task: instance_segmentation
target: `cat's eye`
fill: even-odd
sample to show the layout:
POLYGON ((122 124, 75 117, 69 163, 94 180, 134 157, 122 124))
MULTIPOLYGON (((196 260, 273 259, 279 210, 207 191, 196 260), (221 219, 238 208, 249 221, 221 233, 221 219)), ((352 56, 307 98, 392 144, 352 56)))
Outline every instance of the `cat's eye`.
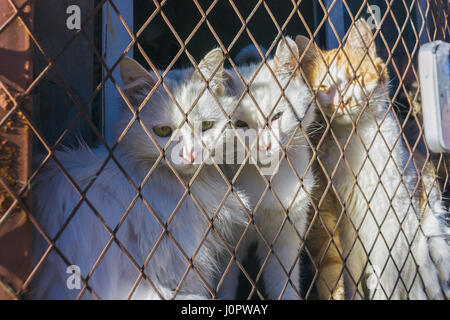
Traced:
POLYGON ((241 128, 248 127, 248 124, 246 122, 239 120, 237 120, 236 123, 236 127, 241 128))
POLYGON ((274 121, 278 119, 282 116, 283 112, 279 112, 277 113, 272 117, 272 121, 274 121))
POLYGON ((166 137, 172 134, 172 128, 168 126, 162 126, 160 127, 154 127, 153 130, 158 136, 162 137, 166 137))
POLYGON ((203 121, 202 124, 202 131, 206 131, 213 127, 214 123, 213 121, 203 121))
POLYGON ((328 86, 324 85, 321 85, 319 88, 320 91, 327 91, 328 90, 328 86))

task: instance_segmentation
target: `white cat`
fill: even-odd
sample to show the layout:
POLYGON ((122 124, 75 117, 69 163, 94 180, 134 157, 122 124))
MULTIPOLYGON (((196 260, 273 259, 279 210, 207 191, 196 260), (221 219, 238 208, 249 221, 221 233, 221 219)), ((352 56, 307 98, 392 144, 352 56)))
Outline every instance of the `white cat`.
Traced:
MULTIPOLYGON (((73 264, 80 268, 82 278, 87 279, 89 288, 82 298, 123 299, 128 297, 135 299, 210 299, 215 293, 215 278, 222 273, 220 263, 228 250, 232 250, 236 232, 244 227, 247 221, 243 208, 248 202, 242 192, 230 189, 214 165, 200 166, 202 158, 201 138, 208 149, 214 148, 228 122, 209 90, 203 90, 206 85, 197 71, 186 70, 184 79, 178 82, 165 77, 164 83, 171 91, 182 111, 175 105, 161 85, 155 89, 156 77, 148 72, 132 59, 124 58, 120 65, 125 94, 136 111, 151 91, 155 90, 131 124, 132 114, 127 106, 123 107, 121 119, 117 126, 118 137, 125 128, 129 128, 114 153, 115 160, 111 159, 103 146, 91 149, 84 147, 77 150, 56 151, 56 157, 82 191, 93 182, 86 194, 87 201, 79 202, 81 197, 54 161, 50 162, 38 176, 33 191, 33 206, 36 219, 51 239, 57 235, 56 248, 73 264), (57 233, 70 216, 67 226, 61 234, 57 233), (163 154, 152 140, 165 149, 163 154), (99 262, 94 272, 90 273, 98 258, 99 262), (100 220, 92 210, 91 204, 97 210, 100 220), (171 171, 171 166, 178 172, 178 177, 171 171), (140 277, 139 269, 144 271, 145 276, 140 277), (131 186, 132 182, 137 186, 138 192, 131 186), (109 231, 102 225, 101 220, 108 226, 109 231), (130 292, 136 283, 137 290, 130 292), (106 245, 106 252, 99 258, 106 245), (186 119, 193 125, 194 129, 189 126, 186 119), (190 189, 185 189, 180 180, 190 189), (108 232, 115 232, 115 238, 108 232)), ((76 284, 73 275, 66 273, 67 264, 53 249, 46 257, 33 282, 33 298, 38 299, 62 299, 75 298, 81 291, 68 288, 76 284)), ((224 83, 223 54, 217 48, 204 57, 198 68, 207 80, 212 77, 208 85, 227 113, 235 104, 233 97, 228 97, 224 83)), ((34 252, 35 263, 49 246, 36 232, 34 252)))
MULTIPOLYGON (((255 164, 246 163, 236 180, 235 185, 243 189, 249 195, 254 217, 254 224, 248 231, 238 250, 238 260, 241 264, 249 245, 257 240, 257 256, 264 267, 262 275, 268 299, 299 299, 299 255, 308 219, 308 211, 310 203, 308 196, 314 186, 314 175, 309 165, 311 157, 310 151, 302 130, 308 132, 314 119, 315 109, 311 92, 298 71, 299 50, 292 39, 286 36, 286 41, 280 40, 274 58, 269 60, 266 65, 259 68, 259 63, 241 67, 239 71, 247 84, 258 73, 249 87, 252 97, 246 94, 233 116, 235 126, 248 132, 253 131, 259 135, 258 141, 252 144, 246 141, 252 153, 267 160, 272 160, 277 170, 272 172, 264 171, 269 168, 258 162, 261 173, 255 164), (269 69, 273 70, 277 80, 282 88, 286 88, 283 93, 269 69), (261 174, 268 174, 266 178, 270 183, 270 189, 261 174), (286 156, 282 155, 283 150, 287 151, 286 156), (266 126, 266 118, 271 129, 266 126), (260 230, 255 230, 254 225, 260 230)), ((236 296, 237 276, 241 270, 234 263, 219 293, 223 298, 232 299, 236 296)), ((302 62, 307 64, 307 56, 302 62)))

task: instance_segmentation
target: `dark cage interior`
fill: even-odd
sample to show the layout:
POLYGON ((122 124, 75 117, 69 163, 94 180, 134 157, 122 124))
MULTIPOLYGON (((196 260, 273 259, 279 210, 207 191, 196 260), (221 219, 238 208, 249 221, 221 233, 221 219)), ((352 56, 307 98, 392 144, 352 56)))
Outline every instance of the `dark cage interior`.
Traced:
MULTIPOLYGON (((0 0, 0 197, 0 299, 52 298, 64 291, 60 298, 81 299, 121 298, 168 299, 176 298, 297 299, 383 299, 450 298, 446 256, 431 252, 429 261, 420 250, 436 237, 449 243, 450 156, 430 152, 425 141, 418 62, 419 48, 425 43, 437 40, 450 41, 450 2, 443 0, 359 1, 333 0, 214 0, 66 1, 0 0), (192 119, 208 115, 215 120, 202 119, 200 133, 250 128, 252 119, 261 116, 263 126, 280 146, 281 162, 289 172, 282 183, 260 171, 260 162, 255 163, 259 177, 249 186, 241 180, 247 165, 229 166, 204 161, 188 174, 168 160, 178 130, 196 130, 192 119), (377 131, 368 143, 358 124, 364 117, 355 118, 344 140, 339 138, 338 126, 343 117, 347 87, 339 87, 333 63, 348 65, 349 83, 361 88, 369 83, 363 73, 364 67, 381 79, 386 71, 389 81, 378 80, 376 96, 363 92, 363 111, 382 95, 385 115, 371 119, 377 131), (303 117, 314 107, 316 117, 310 128, 299 120, 290 138, 278 138, 272 130, 293 108, 291 88, 301 82, 310 95, 303 117), (433 263, 442 285, 436 292, 415 295, 418 286, 432 280, 420 274, 422 259, 433 263), (428 235, 425 212, 434 212, 433 204, 439 202, 444 234, 428 235), (308 39, 306 47, 296 44, 295 70, 282 60, 295 54, 290 47, 282 55, 283 44, 301 34, 308 39), (277 196, 277 183, 291 189, 295 197, 304 195, 305 209, 277 196), (267 102, 256 89, 264 80, 277 96, 269 112, 259 106, 267 102), (303 140, 296 148, 305 149, 304 167, 291 162, 290 146, 299 134, 303 140), (229 223, 225 212, 234 207, 244 218, 246 227, 232 229, 238 222, 229 223), (321 98, 337 85, 334 115, 321 98), (161 98, 172 114, 146 113, 161 98), (236 295, 222 294, 232 276, 239 280, 236 295), (353 163, 351 150, 359 147, 364 155, 358 170, 353 163), (342 166, 350 178, 343 195, 339 190, 342 166), (366 42, 351 54, 347 47, 354 37, 366 42), (80 9, 80 28, 69 28, 69 18, 76 14, 80 9), (406 211, 403 216, 397 199, 407 190, 406 211), (294 257, 285 258, 281 242, 288 248, 295 242, 294 257), (305 214, 301 231, 293 217, 297 211, 305 214), (359 205, 351 199, 362 198, 361 217, 351 218, 359 205), (249 101, 254 112, 236 121, 249 101), (396 127, 387 136, 382 124, 392 120, 396 127), (226 95, 233 92, 233 106, 221 106, 226 95), (171 126, 158 122, 171 116, 181 123, 171 126), (375 178, 367 188, 361 176, 372 173, 375 178), (397 218, 376 216, 378 206, 397 218), (203 199, 202 195, 224 192, 218 199, 203 199), (277 212, 279 220, 270 215, 258 221, 263 212, 277 212), (114 175, 124 185, 120 190, 111 182, 114 175), (363 255, 361 265, 354 269, 355 255, 363 255), (325 70, 318 84, 314 82, 322 64, 325 70), (204 102, 215 112, 195 109, 204 102), (380 142, 385 155, 370 149, 380 142), (120 288, 114 279, 121 278, 130 280, 120 288), (208 56, 222 60, 211 68, 208 56), (205 176, 208 172, 218 181, 214 186, 205 176), (308 190, 309 173, 317 179, 308 190), (353 65, 352 54, 365 56, 353 65), (397 230, 394 235, 388 234, 386 223, 397 230), (157 230, 142 240, 149 226, 157 230), (139 147, 153 150, 155 154, 140 153, 139 147), (372 30, 358 29, 363 20, 372 30), (396 153, 400 147, 403 159, 400 165, 396 153), (252 193, 260 183, 262 192, 256 196, 252 193), (367 42, 361 30, 374 36, 367 42), (252 77, 246 73, 251 67, 257 70, 252 77), (339 159, 330 166, 332 152, 339 159), (219 130, 219 118, 228 123, 219 130), (287 106, 284 111, 274 112, 280 105, 287 106), (264 196, 272 202, 266 210, 264 196), (375 168, 364 174, 365 165, 375 168), (407 255, 396 252, 401 245, 407 255), (396 177, 384 175, 392 169, 396 177), (283 78, 288 72, 293 81, 283 78), (138 168, 144 161, 152 164, 138 168), (73 234, 77 241, 67 242, 73 234), (397 274, 388 280, 388 272, 397 274)), ((184 146, 179 155, 186 159, 184 146)))

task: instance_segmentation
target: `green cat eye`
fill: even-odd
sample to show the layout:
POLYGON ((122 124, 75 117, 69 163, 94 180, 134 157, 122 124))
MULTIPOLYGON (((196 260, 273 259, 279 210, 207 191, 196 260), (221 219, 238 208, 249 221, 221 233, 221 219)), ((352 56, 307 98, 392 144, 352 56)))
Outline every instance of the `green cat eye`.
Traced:
POLYGON ((202 124, 202 131, 204 131, 208 130, 213 127, 214 123, 213 121, 203 121, 202 124))
POLYGON ((274 121, 278 119, 282 116, 283 112, 279 112, 272 117, 272 121, 274 121))
POLYGON ((153 127, 153 131, 159 136, 161 137, 165 137, 169 136, 172 132, 172 128, 168 126, 164 126, 160 127, 153 127))
POLYGON ((248 124, 246 122, 239 120, 237 120, 236 123, 236 127, 242 128, 244 127, 248 127, 248 124))

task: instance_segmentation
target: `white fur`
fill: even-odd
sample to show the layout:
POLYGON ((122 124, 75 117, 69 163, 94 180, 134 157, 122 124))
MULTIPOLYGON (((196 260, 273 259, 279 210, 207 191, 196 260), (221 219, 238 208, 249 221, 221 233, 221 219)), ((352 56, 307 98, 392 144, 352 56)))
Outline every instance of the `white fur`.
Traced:
MULTIPOLYGON (((323 155, 320 156, 329 174, 333 172, 339 163, 332 182, 345 206, 348 216, 343 216, 341 233, 344 258, 348 257, 346 265, 348 272, 346 280, 347 297, 353 297, 357 289, 356 298, 363 298, 361 285, 366 283, 367 277, 378 280, 379 285, 370 287, 370 299, 443 299, 444 295, 441 289, 441 283, 448 289, 448 281, 450 274, 450 251, 444 237, 449 235, 449 230, 440 219, 442 208, 438 191, 430 192, 429 202, 424 212, 419 211, 419 179, 412 160, 408 163, 410 155, 401 136, 399 127, 392 111, 388 110, 386 94, 381 85, 368 84, 364 91, 359 84, 350 84, 347 92, 342 95, 344 101, 351 97, 359 102, 359 107, 337 113, 338 117, 330 124, 337 137, 339 146, 344 149, 344 158, 340 159, 341 152, 331 137, 323 155), (365 102, 373 90, 373 95, 368 106, 357 123, 354 133, 350 118, 356 121, 365 102), (359 290, 354 286, 354 282, 360 282, 359 290)), ((330 72, 335 82, 341 89, 347 86, 348 77, 342 69, 331 67, 330 72)), ((319 98, 324 106, 334 102, 332 98, 326 99, 326 93, 320 93, 319 98)), ((324 83, 331 81, 328 75, 324 83)))
MULTIPOLYGON (((202 243, 209 226, 208 221, 214 214, 228 191, 228 187, 213 165, 204 166, 192 184, 189 195, 168 166, 169 160, 187 184, 200 164, 173 164, 169 155, 176 144, 174 140, 166 149, 166 157, 154 170, 116 234, 116 238, 126 249, 139 266, 143 266, 152 249, 159 242, 144 270, 146 275, 156 288, 159 294, 142 278, 131 299, 171 299, 178 289, 177 299, 208 299, 212 296, 192 268, 187 268, 189 263, 142 200, 145 199, 164 225, 168 223, 168 231, 189 258, 193 259, 193 265, 214 292, 217 275, 222 273, 220 262, 226 253, 226 244, 233 250, 235 231, 244 227, 246 223, 245 215, 239 201, 230 192, 213 222, 215 230, 209 230, 206 240, 202 243), (199 210, 192 197, 196 198, 205 211, 207 217, 199 210), (172 213, 179 204, 178 209, 169 222, 172 213), (178 284, 185 277, 183 284, 178 288, 178 284), (221 234, 225 243, 215 233, 221 234)), ((104 147, 98 147, 91 150, 85 147, 76 150, 57 151, 56 156, 82 190, 94 179, 95 181, 86 196, 112 231, 116 228, 122 216, 135 199, 136 193, 128 180, 113 160, 109 160, 103 170, 98 172, 108 155, 104 147)), ((55 162, 51 161, 39 175, 34 186, 33 205, 36 219, 52 239, 79 201, 81 197, 70 184, 55 162)), ((83 279, 87 276, 101 251, 111 238, 87 203, 83 202, 66 228, 56 242, 56 247, 66 256, 70 263, 80 266, 83 279)), ((140 274, 114 240, 87 283, 101 299, 126 299, 140 274)), ((113 154, 132 181, 139 187, 160 154, 139 122, 135 121, 113 154)), ((80 290, 68 290, 65 280, 71 275, 66 273, 67 265, 55 251, 51 251, 33 282, 33 298, 38 299, 74 299, 80 290)), ((163 138, 153 133, 154 126, 170 126, 175 128, 184 121, 184 115, 169 98, 163 88, 159 87, 139 114, 139 118, 162 148, 167 144, 169 137, 163 138)), ((219 129, 228 123, 207 89, 189 116, 190 121, 215 120, 214 128, 205 132, 202 138, 208 148, 212 147, 215 139, 222 134, 219 129)), ((185 113, 191 107, 204 85, 201 80, 187 77, 180 83, 167 78, 166 83, 185 113)), ((144 78, 135 89, 128 85, 127 93, 131 100, 141 102, 149 91, 153 82, 151 77, 127 60, 123 69, 136 68, 136 78, 144 78)), ((37 233, 33 254, 37 262, 47 245, 37 233)), ((131 114, 125 106, 117 131, 119 135, 131 119, 131 114)), ((181 129, 182 143, 198 143, 184 124, 181 129)), ((218 96, 219 101, 226 108, 232 108, 232 99, 225 96, 218 96)), ((127 70, 122 70, 130 84, 136 81, 131 71, 129 80, 127 70)), ((244 205, 248 205, 245 197, 240 190, 236 191, 244 205)), ((83 298, 93 298, 87 290, 83 298)))
MULTIPOLYGON (((311 93, 306 84, 298 76, 291 79, 285 91, 286 98, 281 99, 273 112, 276 103, 282 93, 266 64, 258 71, 258 64, 243 67, 239 69, 247 84, 253 77, 254 73, 259 72, 249 89, 265 117, 271 118, 282 110, 284 114, 270 125, 274 131, 259 139, 271 143, 273 153, 285 147, 293 135, 293 141, 287 149, 287 157, 303 181, 302 185, 286 159, 282 159, 278 171, 272 176, 265 176, 271 180, 271 188, 278 197, 283 207, 288 210, 289 219, 282 225, 286 215, 270 189, 263 195, 266 185, 255 165, 247 163, 235 183, 249 195, 254 217, 254 223, 248 231, 238 251, 238 259, 241 264, 251 242, 257 241, 257 256, 261 264, 266 263, 263 272, 264 285, 269 299, 298 299, 300 290, 299 285, 299 254, 308 219, 307 214, 309 202, 306 192, 310 193, 314 185, 314 176, 311 170, 306 171, 311 155, 306 141, 299 127, 299 123, 297 119, 301 119, 302 128, 307 131, 314 118, 315 105, 311 103, 311 93), (262 196, 264 198, 256 210, 255 208, 262 196), (256 225, 260 231, 263 239, 253 226, 256 225), (282 226, 281 232, 275 241, 276 234, 282 226), (269 252, 270 245, 273 245, 273 252, 269 252)), ((248 127, 258 131, 265 128, 264 119, 251 98, 247 95, 242 101, 233 118, 248 123, 248 127)), ((293 71, 285 68, 284 63, 291 59, 291 53, 284 42, 280 42, 275 57, 268 62, 269 67, 276 72, 276 76, 282 87, 286 86, 293 71), (275 67, 275 62, 278 58, 278 67, 275 67)), ((224 298, 233 299, 236 294, 238 266, 234 264, 220 293, 224 298)), ((298 55, 297 47, 291 39, 286 38, 294 54, 298 55)))

